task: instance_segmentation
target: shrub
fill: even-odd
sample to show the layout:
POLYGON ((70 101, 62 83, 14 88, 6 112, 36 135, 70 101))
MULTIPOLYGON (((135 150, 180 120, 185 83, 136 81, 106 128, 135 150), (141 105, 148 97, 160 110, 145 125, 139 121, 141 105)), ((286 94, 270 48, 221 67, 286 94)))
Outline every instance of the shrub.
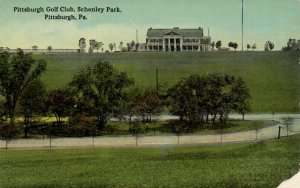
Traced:
POLYGON ((77 114, 72 117, 69 118, 69 123, 67 127, 67 134, 70 136, 91 136, 96 134, 97 128, 96 126, 91 119, 91 118, 82 113, 78 114, 77 114))
POLYGON ((0 136, 3 138, 8 139, 14 137, 17 133, 18 132, 15 126, 13 125, 2 123, 0 125, 0 136))

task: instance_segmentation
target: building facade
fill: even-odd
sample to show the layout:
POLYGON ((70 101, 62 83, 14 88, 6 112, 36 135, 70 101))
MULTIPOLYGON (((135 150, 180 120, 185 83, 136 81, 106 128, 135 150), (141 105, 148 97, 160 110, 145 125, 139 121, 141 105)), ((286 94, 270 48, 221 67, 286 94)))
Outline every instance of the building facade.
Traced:
POLYGON ((146 44, 146 51, 211 51, 211 37, 203 35, 203 29, 200 27, 196 29, 180 29, 179 27, 175 27, 172 29, 151 29, 153 28, 148 29, 147 33, 146 44))

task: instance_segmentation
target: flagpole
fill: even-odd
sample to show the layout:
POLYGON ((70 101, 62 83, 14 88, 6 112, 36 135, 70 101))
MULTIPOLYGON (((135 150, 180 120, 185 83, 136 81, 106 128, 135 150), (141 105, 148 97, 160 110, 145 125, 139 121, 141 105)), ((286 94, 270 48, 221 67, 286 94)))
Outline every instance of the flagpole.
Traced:
POLYGON ((243 39, 244 38, 243 35, 244 34, 243 31, 244 19, 243 6, 243 0, 242 1, 242 52, 243 50, 243 45, 244 47, 243 42, 244 42, 243 39))

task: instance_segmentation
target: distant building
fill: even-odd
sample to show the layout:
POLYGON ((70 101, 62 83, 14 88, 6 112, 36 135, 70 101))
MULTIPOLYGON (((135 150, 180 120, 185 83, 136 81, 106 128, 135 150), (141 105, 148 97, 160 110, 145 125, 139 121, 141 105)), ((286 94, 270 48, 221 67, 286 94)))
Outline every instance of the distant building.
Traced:
POLYGON ((196 29, 180 29, 179 27, 175 27, 172 29, 151 29, 153 28, 148 29, 147 34, 145 49, 147 51, 211 51, 211 37, 203 35, 203 29, 200 27, 196 29))

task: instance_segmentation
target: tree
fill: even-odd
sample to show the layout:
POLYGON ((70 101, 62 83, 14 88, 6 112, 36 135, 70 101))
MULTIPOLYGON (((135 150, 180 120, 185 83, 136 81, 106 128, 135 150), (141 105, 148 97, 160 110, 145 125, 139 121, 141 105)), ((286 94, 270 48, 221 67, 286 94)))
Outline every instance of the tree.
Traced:
POLYGON ((99 45, 101 44, 99 43, 94 39, 91 39, 89 42, 90 47, 89 48, 89 53, 92 53, 94 49, 97 49, 97 53, 100 47, 99 45))
POLYGON ((60 125, 61 123, 61 118, 64 117, 70 116, 72 112, 75 104, 75 99, 72 92, 70 90, 66 89, 56 89, 49 92, 46 97, 45 104, 47 110, 55 115, 57 124, 60 125))
POLYGON ((52 46, 48 46, 47 49, 49 53, 52 51, 52 46))
POLYGON ((135 46, 135 49, 138 50, 140 45, 138 42, 137 42, 135 46))
POLYGON ((136 45, 134 41, 130 41, 132 42, 130 43, 131 49, 137 50, 136 49, 136 45))
POLYGON ((251 48, 252 48, 253 51, 257 48, 256 43, 254 43, 251 48))
POLYGON ((24 118, 24 137, 27 138, 27 136, 29 129, 29 124, 30 120, 33 116, 34 113, 38 113, 42 112, 44 95, 46 91, 44 86, 40 80, 38 79, 37 79, 28 84, 28 85, 23 91, 20 97, 20 99, 18 103, 18 107, 20 111, 24 118))
POLYGON ((123 42, 120 42, 119 46, 119 50, 122 51, 123 51, 123 42))
POLYGON ((28 85, 40 76, 46 69, 46 62, 43 60, 36 60, 32 58, 31 54, 25 54, 22 50, 18 50, 15 56, 10 57, 9 53, 3 52, 5 53, 0 53, 0 93, 5 99, 5 110, 8 115, 10 119, 10 124, 14 124, 15 111, 17 103, 19 100, 22 93, 28 85))
POLYGON ((80 50, 80 52, 84 52, 86 47, 86 43, 85 38, 81 38, 79 41, 79 45, 78 43, 80 50))
POLYGON ((125 98, 122 102, 122 114, 125 114, 129 116, 129 130, 131 130, 132 126, 131 128, 132 120, 132 116, 140 113, 136 112, 137 108, 136 107, 140 98, 141 98, 142 94, 142 89, 139 87, 130 87, 129 89, 125 91, 126 93, 125 98))
POLYGON ((146 117, 146 121, 152 121, 152 116, 160 112, 161 110, 161 102, 157 92, 155 88, 146 88, 139 97, 136 102, 135 106, 133 107, 133 111, 134 111, 136 115, 142 116, 143 118, 146 117))
POLYGON ((104 45, 103 42, 97 42, 94 47, 95 47, 95 48, 97 51, 98 54, 98 50, 103 48, 101 47, 104 45))
POLYGON ((222 45, 222 41, 220 40, 216 42, 216 48, 219 49, 222 45))
POLYGON ((250 95, 249 90, 245 83, 242 79, 241 77, 237 77, 234 82, 232 88, 232 92, 234 104, 233 108, 235 111, 243 116, 243 120, 246 113, 251 111, 250 105, 249 102, 250 95))
POLYGON ((83 103, 86 109, 90 109, 88 111, 88 115, 97 117, 98 130, 103 130, 109 117, 113 114, 118 113, 120 110, 122 102, 125 98, 126 93, 124 89, 133 84, 133 79, 129 78, 125 72, 120 72, 115 69, 112 65, 107 62, 98 61, 93 67, 87 67, 74 76, 70 84, 71 87, 73 87, 77 94, 77 101, 88 101, 87 103, 83 103))
POLYGON ((239 45, 235 42, 230 42, 229 41, 228 46, 234 48, 236 50, 238 46, 239 45))
POLYGON ((190 130, 203 125, 206 116, 206 122, 208 122, 209 114, 212 118, 212 123, 213 125, 218 114, 219 116, 220 122, 226 124, 228 115, 231 111, 235 111, 243 115, 250 110, 248 99, 250 96, 247 87, 241 78, 231 75, 214 73, 216 74, 210 74, 206 76, 193 75, 185 79, 181 80, 171 88, 168 91, 169 98, 168 99, 171 113, 180 117, 180 121, 185 121, 190 130))
POLYGON ((270 51, 273 50, 274 46, 274 45, 271 41, 267 41, 265 44, 264 50, 266 51, 270 51))
POLYGON ((127 49, 128 52, 132 50, 132 48, 131 43, 127 43, 126 45, 127 49))
POLYGON ((215 44, 214 40, 211 44, 213 50, 214 50, 215 44))
POLYGON ((113 49, 113 44, 111 43, 110 42, 109 47, 109 48, 112 53, 113 49))
POLYGON ((247 44, 247 51, 251 48, 250 44, 247 44))
POLYGON ((32 45, 32 49, 35 53, 38 49, 38 46, 34 45, 33 47, 32 45))

